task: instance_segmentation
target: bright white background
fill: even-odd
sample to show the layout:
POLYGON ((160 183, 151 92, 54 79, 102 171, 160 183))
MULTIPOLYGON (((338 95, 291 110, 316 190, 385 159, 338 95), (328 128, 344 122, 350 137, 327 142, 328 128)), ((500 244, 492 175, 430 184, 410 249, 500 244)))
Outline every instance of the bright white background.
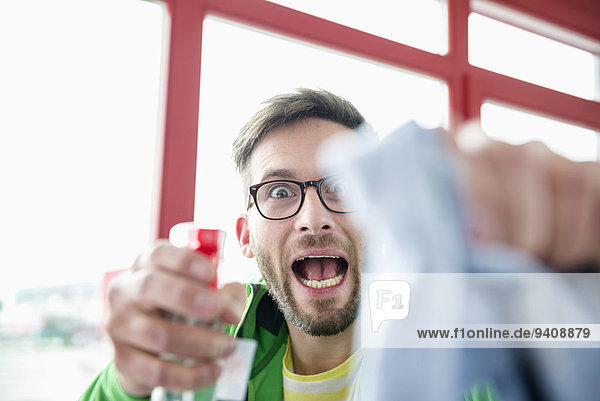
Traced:
POLYGON ((93 279, 103 272, 127 267, 148 241, 157 125, 161 59, 162 11, 157 5, 135 0, 105 0, 101 1, 61 0, 57 1, 3 1, 0 10, 0 175, 1 265, 4 277, 0 281, 0 299, 13 289, 76 282, 93 279))

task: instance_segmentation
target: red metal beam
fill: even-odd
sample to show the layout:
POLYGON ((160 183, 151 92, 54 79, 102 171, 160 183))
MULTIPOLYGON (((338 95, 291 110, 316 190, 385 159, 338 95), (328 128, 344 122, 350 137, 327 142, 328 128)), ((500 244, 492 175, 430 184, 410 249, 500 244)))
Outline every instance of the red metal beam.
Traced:
POLYGON ((495 100, 536 112, 582 126, 593 130, 600 131, 600 103, 584 99, 495 73, 475 67, 471 67, 469 74, 472 80, 472 92, 469 108, 480 108, 481 104, 487 100, 495 100))
POLYGON ((166 103, 162 141, 162 162, 160 168, 159 196, 156 203, 154 237, 159 238, 166 238, 171 227, 178 222, 191 221, 194 215, 195 186, 197 147, 199 100, 202 25, 204 17, 204 8, 201 1, 173 0, 166 3, 170 19, 169 60, 168 71, 166 75, 167 83, 166 103))
POLYGON ((451 132, 455 131, 456 127, 466 120, 477 118, 479 117, 479 107, 475 110, 469 108, 468 98, 469 96, 469 82, 467 73, 469 68, 468 59, 468 17, 470 12, 469 5, 469 0, 448 0, 447 4, 448 10, 448 34, 449 50, 446 57, 453 66, 454 73, 447 80, 449 91, 450 123, 451 132))
POLYGON ((600 40, 600 1, 596 0, 495 0, 496 3, 508 6, 558 26, 562 27, 589 37, 593 39, 600 40))

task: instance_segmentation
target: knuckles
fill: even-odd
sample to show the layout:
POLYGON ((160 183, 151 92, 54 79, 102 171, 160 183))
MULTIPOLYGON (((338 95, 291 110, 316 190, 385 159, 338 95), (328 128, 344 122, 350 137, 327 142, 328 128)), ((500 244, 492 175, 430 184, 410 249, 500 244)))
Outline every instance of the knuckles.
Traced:
POLYGON ((190 270, 192 262, 202 259, 207 263, 211 263, 202 255, 187 249, 178 248, 172 245, 167 240, 159 240, 154 243, 145 256, 141 256, 137 264, 141 268, 164 268, 175 271, 182 274, 191 275, 190 270))
POLYGON ((124 272, 111 280, 108 285, 106 294, 109 305, 112 307, 118 303, 121 298, 123 298, 124 289, 126 288, 125 278, 131 273, 129 272, 124 272))
POLYGON ((195 291, 187 285, 176 286, 176 287, 172 289, 173 293, 173 298, 178 305, 183 309, 190 311, 193 311, 193 300, 195 295, 195 291))
POLYGON ((147 294, 151 294, 157 280, 156 275, 154 272, 147 270, 137 272, 137 281, 138 283, 135 290, 135 298, 139 300, 143 300, 147 298, 147 294))
POLYGON ((116 333, 117 333, 117 329, 119 325, 116 318, 114 312, 113 314, 112 312, 107 315, 105 323, 105 329, 108 335, 112 338, 114 338, 116 333))
POLYGON ((171 384, 169 380, 170 375, 169 374, 168 363, 164 361, 158 359, 149 364, 148 368, 148 380, 152 385, 157 386, 166 386, 171 387, 171 384))
POLYGON ((583 164, 575 164, 567 166, 566 163, 560 163, 562 164, 557 170, 555 181, 555 183, 557 190, 569 195, 580 196, 587 195, 591 189, 591 183, 589 180, 589 173, 583 164))
POLYGON ((138 372, 135 368, 135 362, 132 352, 128 351, 126 347, 115 344, 114 347, 114 353, 113 362, 117 370, 123 374, 128 377, 135 377, 138 372))
POLYGON ((136 329, 140 332, 138 334, 145 339, 145 343, 149 345, 154 351, 161 353, 167 352, 171 350, 171 346, 172 340, 170 332, 164 324, 159 324, 156 322, 149 322, 145 321, 136 329))
POLYGON ((189 382, 184 385, 188 388, 202 388, 207 386, 211 384, 217 378, 212 374, 213 370, 219 370, 216 366, 205 364, 191 367, 189 382))
POLYGON ((205 342, 206 340, 206 350, 207 354, 206 356, 210 358, 214 358, 222 356, 226 350, 226 346, 220 337, 224 335, 219 333, 211 333, 211 335, 206 337, 205 342))
MULTIPOLYGON (((146 257, 141 259, 146 261, 152 266, 156 266, 160 265, 162 260, 165 253, 171 245, 167 241, 163 240, 159 240, 154 242, 151 247, 148 251, 146 257)), ((142 267, 150 267, 148 266, 139 266, 142 267)))
POLYGON ((115 344, 114 347, 114 353, 113 362, 118 371, 122 372, 127 373, 129 364, 127 363, 127 359, 124 354, 121 350, 121 347, 120 347, 115 344))

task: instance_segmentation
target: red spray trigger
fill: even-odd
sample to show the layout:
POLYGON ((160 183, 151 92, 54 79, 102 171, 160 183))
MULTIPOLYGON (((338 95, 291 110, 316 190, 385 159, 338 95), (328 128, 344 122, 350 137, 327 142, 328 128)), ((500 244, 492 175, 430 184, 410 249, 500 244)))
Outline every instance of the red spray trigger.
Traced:
MULTIPOLYGON (((217 229, 206 229, 197 227, 192 222, 178 224, 172 227, 169 235, 169 239, 172 244, 179 247, 184 247, 201 253, 209 257, 217 269, 222 252, 225 236, 225 232, 217 229)), ((217 288, 217 277, 216 273, 214 279, 209 285, 213 288, 217 288)))
POLYGON ((189 238, 188 247, 193 250, 200 252, 210 257, 217 255, 218 257, 220 231, 218 230, 204 229, 192 227, 189 231, 189 238))

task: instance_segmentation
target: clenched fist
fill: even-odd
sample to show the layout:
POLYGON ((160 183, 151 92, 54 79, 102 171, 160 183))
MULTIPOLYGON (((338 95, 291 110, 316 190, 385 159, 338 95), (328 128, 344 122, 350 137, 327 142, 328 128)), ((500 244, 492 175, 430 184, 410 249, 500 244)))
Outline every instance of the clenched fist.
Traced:
POLYGON ((129 394, 135 396, 148 396, 154 387, 159 386, 180 391, 205 387, 216 380, 221 372, 215 360, 231 353, 235 347, 235 340, 226 334, 205 328, 190 326, 183 323, 174 322, 164 318, 164 311, 186 316, 209 320, 219 319, 225 323, 237 324, 240 319, 246 295, 245 287, 238 283, 229 284, 217 291, 207 286, 214 277, 215 269, 210 260, 199 253, 175 247, 163 240, 156 242, 152 248, 138 257, 131 269, 115 278, 111 283, 108 292, 110 310, 106 323, 106 329, 114 345, 114 360, 122 387, 129 394), (200 363, 190 366, 161 359, 159 355, 164 353, 195 359, 200 363))
POLYGON ((600 264, 600 164, 593 162, 574 162, 554 153, 541 143, 533 142, 517 146, 485 138, 471 126, 457 136, 456 143, 466 189, 472 202, 472 227, 477 238, 482 240, 503 242, 520 248, 536 256, 552 267, 560 270, 590 263, 600 264))

